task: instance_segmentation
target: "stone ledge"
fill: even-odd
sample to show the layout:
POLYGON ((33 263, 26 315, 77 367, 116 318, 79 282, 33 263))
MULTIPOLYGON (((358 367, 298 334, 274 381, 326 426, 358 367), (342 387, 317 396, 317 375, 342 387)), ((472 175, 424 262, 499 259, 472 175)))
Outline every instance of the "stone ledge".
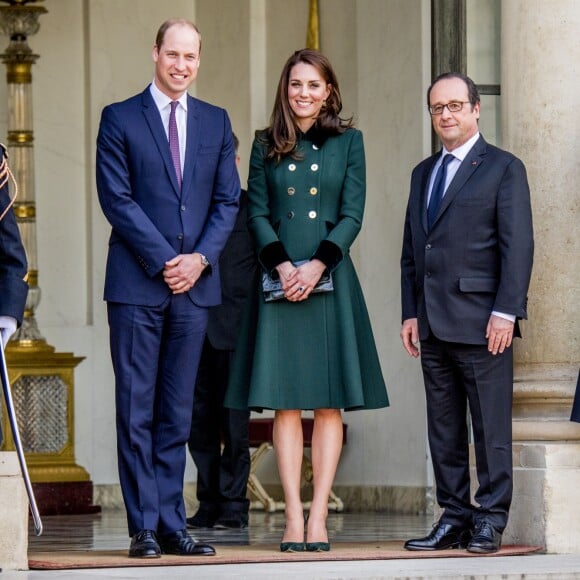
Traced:
POLYGON ((16 452, 0 452, 0 477, 5 477, 20 476, 21 472, 17 454, 16 452))
POLYGON ((574 516, 580 485, 580 444, 567 442, 555 443, 539 443, 531 442, 514 444, 514 494, 510 516, 504 539, 510 543, 525 543, 544 546, 548 553, 580 553, 580 520, 574 516))
POLYGON ((512 430, 514 445, 521 442, 536 442, 540 443, 544 441, 550 442, 555 441, 560 442, 565 441, 576 442, 580 441, 580 423, 572 422, 568 420, 542 420, 536 417, 525 420, 514 419, 512 426, 512 430))
POLYGON ((529 443, 517 443, 513 445, 513 460, 514 468, 544 468, 549 467, 565 469, 580 469, 580 443, 567 442, 553 443, 539 443, 531 442, 529 443))

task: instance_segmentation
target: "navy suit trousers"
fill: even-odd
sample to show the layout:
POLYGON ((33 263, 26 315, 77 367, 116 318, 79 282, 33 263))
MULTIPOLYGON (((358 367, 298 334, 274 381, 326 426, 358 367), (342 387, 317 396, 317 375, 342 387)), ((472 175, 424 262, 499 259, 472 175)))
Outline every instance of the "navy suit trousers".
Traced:
POLYGON ((194 385, 207 325, 208 311, 195 305, 186 294, 170 295, 158 308, 108 302, 111 350, 116 381, 116 403, 117 445, 120 480, 127 513, 130 536, 143 529, 151 529, 162 535, 186 528, 183 494, 183 482, 186 459, 186 445, 189 436, 194 396, 194 385))

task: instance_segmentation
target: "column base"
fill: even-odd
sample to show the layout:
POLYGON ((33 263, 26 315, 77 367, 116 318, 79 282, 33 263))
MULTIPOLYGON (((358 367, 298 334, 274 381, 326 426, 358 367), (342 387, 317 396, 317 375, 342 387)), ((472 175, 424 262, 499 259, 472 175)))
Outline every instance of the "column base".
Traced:
POLYGON ((16 452, 0 452, 0 498, 2 498, 2 513, 0 517, 0 570, 28 570, 27 552, 28 548, 28 499, 16 452))
POLYGON ((514 461, 514 492, 509 521, 504 536, 504 543, 527 544, 543 546, 548 553, 580 553, 580 519, 574 516, 578 502, 578 489, 580 489, 580 443, 574 442, 520 442, 513 445, 514 461))
POLYGON ((101 511, 100 505, 93 505, 93 485, 91 481, 79 481, 77 482, 44 482, 32 484, 38 508, 41 515, 68 515, 91 514, 97 513, 101 511))

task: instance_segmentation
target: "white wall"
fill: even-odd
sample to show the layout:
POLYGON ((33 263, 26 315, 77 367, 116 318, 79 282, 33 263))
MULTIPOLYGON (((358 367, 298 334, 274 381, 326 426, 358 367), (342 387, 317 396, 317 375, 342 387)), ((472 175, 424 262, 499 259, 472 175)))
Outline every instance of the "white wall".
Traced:
MULTIPOLYGON (((267 123, 281 66, 292 51, 305 45, 308 0, 173 0, 163 3, 155 0, 48 0, 39 33, 28 41, 41 58, 33 68, 39 267, 42 298, 37 316, 41 330, 58 351, 69 351, 87 358, 76 370, 76 461, 88 470, 95 484, 116 483, 113 376, 110 363, 106 320, 102 291, 109 228, 101 214, 94 185, 95 140, 102 106, 141 91, 152 78, 151 50, 157 28, 168 17, 181 16, 197 20, 203 35, 201 67, 195 91, 198 96, 227 108, 241 143, 241 156, 247 160, 254 130, 267 123)), ((366 139, 368 198, 363 230, 353 252, 367 300, 392 406, 387 410, 345 413, 350 433, 337 478, 339 485, 422 486, 426 481, 424 398, 418 362, 409 360, 400 345, 399 260, 403 220, 411 168, 428 153, 428 123, 424 101, 428 55, 428 0, 320 0, 322 48, 334 64, 342 87, 345 115, 353 114, 366 139)), ((277 481, 272 464, 265 480, 277 481)), ((0 131, 5 135, 5 116, 0 111, 0 131)), ((1 83, 0 102, 5 102, 5 83, 1 83)), ((190 480, 195 473, 189 465, 187 476, 190 480)), ((241 173, 244 182, 248 171, 243 167, 241 173)))

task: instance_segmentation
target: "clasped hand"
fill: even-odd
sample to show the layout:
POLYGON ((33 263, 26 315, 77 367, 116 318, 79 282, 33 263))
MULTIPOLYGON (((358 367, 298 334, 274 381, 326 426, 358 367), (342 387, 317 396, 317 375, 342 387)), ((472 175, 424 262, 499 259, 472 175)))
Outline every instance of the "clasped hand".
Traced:
POLYGON ((289 261, 283 262, 276 267, 282 284, 282 288, 286 299, 292 302, 302 301, 307 299, 320 279, 326 268, 325 264, 318 259, 314 259, 304 263, 297 267, 289 261))
POLYGON ((197 253, 191 254, 181 254, 166 263, 163 272, 163 276, 166 283, 174 294, 180 294, 188 291, 194 286, 201 275, 204 267, 201 261, 201 256, 197 253))

